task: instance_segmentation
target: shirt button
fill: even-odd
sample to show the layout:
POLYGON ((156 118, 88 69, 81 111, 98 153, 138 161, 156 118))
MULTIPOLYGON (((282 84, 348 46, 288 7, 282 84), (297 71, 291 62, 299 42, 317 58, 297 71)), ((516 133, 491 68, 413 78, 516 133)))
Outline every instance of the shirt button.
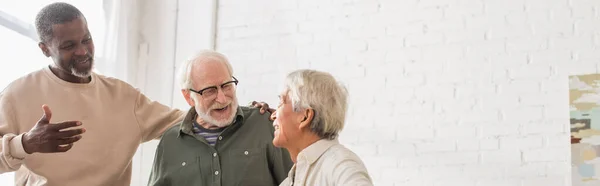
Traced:
POLYGON ((217 155, 217 153, 213 153, 213 157, 216 157, 217 155))
POLYGON ((244 151, 244 154, 247 155, 250 153, 248 151, 244 151))
POLYGON ((185 166, 186 164, 186 162, 182 162, 182 164, 180 165, 185 166))
POLYGON ((221 140, 222 140, 222 136, 219 136, 218 139, 221 140))
POLYGON ((213 174, 218 175, 219 173, 219 171, 215 171, 215 173, 213 174))

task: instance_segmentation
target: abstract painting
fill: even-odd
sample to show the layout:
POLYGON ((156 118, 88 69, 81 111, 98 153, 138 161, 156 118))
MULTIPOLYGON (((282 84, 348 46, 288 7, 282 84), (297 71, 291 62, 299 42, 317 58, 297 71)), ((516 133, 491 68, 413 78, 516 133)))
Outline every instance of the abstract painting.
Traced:
POLYGON ((569 76, 570 118, 571 152, 572 182, 573 186, 577 186, 600 185, 600 74, 587 74, 589 75, 569 76))

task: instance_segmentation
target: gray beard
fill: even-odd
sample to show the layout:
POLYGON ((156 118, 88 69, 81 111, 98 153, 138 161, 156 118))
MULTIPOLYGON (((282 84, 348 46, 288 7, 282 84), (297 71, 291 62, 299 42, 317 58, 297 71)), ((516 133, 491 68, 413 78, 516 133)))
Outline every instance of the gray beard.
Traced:
POLYGON ((91 70, 86 72, 78 72, 73 66, 71 69, 71 74, 73 74, 75 76, 82 78, 87 78, 91 76, 91 70))
POLYGON ((237 101, 236 103, 232 103, 230 106, 232 110, 232 112, 231 116, 224 121, 218 121, 211 117, 208 113, 198 112, 197 115, 199 117, 204 121, 212 125, 219 127, 219 128, 228 126, 232 124, 235 117, 237 113, 236 113, 238 105, 237 106, 237 101))
POLYGON ((90 70, 85 72, 81 72, 77 71, 77 69, 73 66, 75 65, 71 65, 71 69, 70 67, 71 73, 72 75, 82 78, 89 78, 91 75, 93 67, 93 63, 92 65, 92 69, 91 67, 90 70))

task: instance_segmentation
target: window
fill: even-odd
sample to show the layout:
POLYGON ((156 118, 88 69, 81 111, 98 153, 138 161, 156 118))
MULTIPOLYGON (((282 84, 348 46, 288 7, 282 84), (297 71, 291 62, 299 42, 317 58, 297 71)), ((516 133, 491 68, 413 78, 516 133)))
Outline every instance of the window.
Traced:
MULTIPOLYGON (((0 61, 0 74, 2 75, 0 79, 0 87, 4 88, 11 82, 17 78, 47 65, 52 62, 50 58, 46 58, 41 52, 37 45, 37 42, 32 38, 16 31, 16 28, 10 28, 0 25, 0 61)), ((0 1, 0 11, 14 20, 8 21, 14 21, 15 25, 27 26, 31 29, 34 29, 34 21, 37 13, 43 6, 56 1, 42 0, 33 0, 29 1, 0 1)), ((101 57, 102 51, 102 42, 104 35, 104 19, 102 1, 67 0, 62 2, 70 3, 79 8, 87 18, 89 28, 95 41, 96 50, 95 53, 96 57, 101 57)))
MULTIPOLYGON (((0 19, 4 24, 0 24, 0 55, 0 86, 3 90, 9 83, 18 78, 52 63, 51 59, 44 56, 41 52, 37 45, 36 37, 22 33, 24 30, 29 29, 35 33, 34 21, 37 13, 41 8, 50 3, 59 1, 45 0, 30 0, 26 1, 0 1, 0 19)), ((105 29, 103 6, 103 1, 75 0, 64 0, 60 2, 70 3, 78 8, 86 17, 90 31, 95 42, 95 57, 98 58, 102 56, 102 48, 105 29)), ((14 185, 14 173, 0 174, 0 185, 14 185)))
MULTIPOLYGON (((172 67, 177 66, 185 59, 200 49, 213 47, 214 37, 215 1, 148 1, 132 2, 127 1, 126 5, 139 6, 132 9, 139 12, 139 21, 127 20, 134 24, 141 24, 139 34, 145 36, 143 43, 136 43, 132 45, 144 48, 160 49, 150 54, 147 49, 143 60, 135 59, 127 64, 119 64, 132 69, 126 69, 136 72, 126 75, 135 77, 137 84, 131 84, 137 87, 141 86, 144 93, 148 96, 166 103, 173 101, 172 106, 187 110, 189 107, 182 97, 176 83, 172 78, 175 71, 172 67), (169 35, 171 30, 177 30, 173 38, 169 35), (177 56, 175 60, 165 60, 173 55, 177 56), (177 40, 176 48, 169 43, 177 40), (178 29, 169 27, 179 25, 178 29), (173 7, 177 7, 177 11, 172 11, 173 7)), ((45 57, 37 46, 36 38, 22 33, 18 29, 0 24, 0 76, 0 87, 3 88, 15 79, 51 63, 51 59, 45 57)), ((102 60, 103 49, 106 31, 106 23, 103 7, 106 0, 89 1, 83 0, 63 0, 63 2, 71 3, 82 11, 86 18, 95 43, 95 49, 96 67, 104 69, 100 64, 102 60)), ((36 13, 44 6, 55 1, 49 0, 29 0, 27 1, 0 1, 0 16, 5 15, 16 18, 14 25, 33 28, 36 13)), ((141 145, 132 160, 132 179, 131 186, 146 185, 153 161, 157 140, 141 145)), ((14 174, 10 173, 0 174, 0 185, 14 185, 14 174)), ((114 68, 110 65, 106 65, 107 72, 114 68)))

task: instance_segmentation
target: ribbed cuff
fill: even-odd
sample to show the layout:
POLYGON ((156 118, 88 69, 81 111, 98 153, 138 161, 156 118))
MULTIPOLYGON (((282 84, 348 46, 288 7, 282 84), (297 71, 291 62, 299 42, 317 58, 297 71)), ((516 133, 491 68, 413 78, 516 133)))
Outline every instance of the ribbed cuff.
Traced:
POLYGON ((24 149, 22 141, 22 138, 24 134, 20 134, 11 139, 10 144, 9 142, 10 150, 10 154, 13 158, 20 159, 24 159, 27 154, 24 149))

